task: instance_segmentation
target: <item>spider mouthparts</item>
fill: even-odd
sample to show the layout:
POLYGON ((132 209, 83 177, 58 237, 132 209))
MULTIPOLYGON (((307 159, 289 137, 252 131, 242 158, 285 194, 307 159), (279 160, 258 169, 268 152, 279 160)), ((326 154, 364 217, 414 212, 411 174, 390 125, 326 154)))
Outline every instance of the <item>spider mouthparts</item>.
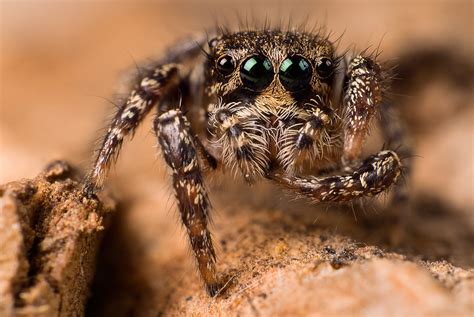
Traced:
POLYGON ((271 114, 268 118, 268 120, 266 124, 267 129, 268 128, 275 127, 277 126, 279 121, 277 116, 275 114, 271 114))

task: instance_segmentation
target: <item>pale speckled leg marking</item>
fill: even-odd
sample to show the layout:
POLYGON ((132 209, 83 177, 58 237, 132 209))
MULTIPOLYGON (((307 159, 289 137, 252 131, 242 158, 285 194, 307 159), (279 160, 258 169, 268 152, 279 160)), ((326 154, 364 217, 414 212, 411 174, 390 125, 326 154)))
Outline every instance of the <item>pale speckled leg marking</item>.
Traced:
POLYGON ((289 189, 296 190, 299 194, 310 198, 315 202, 333 202, 350 201, 359 198, 369 196, 374 196, 389 188, 392 184, 396 182, 401 172, 401 164, 397 155, 391 151, 382 151, 377 154, 369 157, 350 173, 343 173, 333 176, 324 176, 320 177, 310 176, 287 176, 276 174, 268 176, 289 189))
POLYGON ((117 157, 124 139, 127 135, 132 134, 136 128, 152 107, 169 88, 175 84, 178 78, 179 65, 175 64, 166 64, 148 71, 138 80, 125 103, 121 106, 113 119, 103 140, 102 145, 96 156, 94 166, 86 178, 84 190, 87 195, 94 195, 102 186, 108 170, 114 158, 117 157))
POLYGON ((382 98, 381 75, 381 70, 379 65, 368 57, 356 56, 349 64, 346 76, 347 78, 347 85, 344 92, 344 106, 345 110, 344 119, 344 144, 343 163, 346 165, 352 165, 359 159, 365 139, 369 130, 371 121, 377 111, 382 98))
POLYGON ((174 109, 159 115, 154 122, 154 126, 163 155, 166 162, 172 171, 173 184, 181 217, 186 228, 194 255, 197 261, 198 267, 208 292, 212 296, 216 295, 219 287, 216 275, 215 262, 215 254, 208 225, 210 203, 204 185, 201 170, 198 159, 198 149, 190 128, 189 122, 180 110, 174 109))

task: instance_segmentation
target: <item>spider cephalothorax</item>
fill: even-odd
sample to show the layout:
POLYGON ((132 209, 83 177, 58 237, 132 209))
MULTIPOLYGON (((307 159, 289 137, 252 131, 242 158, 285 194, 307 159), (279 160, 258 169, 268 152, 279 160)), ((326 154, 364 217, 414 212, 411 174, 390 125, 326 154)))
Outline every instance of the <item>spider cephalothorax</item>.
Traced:
POLYGON ((210 41, 207 94, 216 101, 209 110, 211 130, 218 138, 224 153, 224 162, 239 169, 244 177, 250 182, 257 176, 264 176, 277 167, 281 167, 286 171, 291 173, 300 170, 304 162, 328 161, 340 148, 341 107, 334 108, 332 100, 332 84, 336 76, 340 59, 336 57, 331 43, 325 38, 310 34, 293 32, 270 31, 266 32, 242 32, 221 36, 210 41))
MULTIPOLYGON (((149 111, 156 105, 157 113, 154 126, 165 161, 172 171, 172 178, 181 218, 187 230, 199 270, 209 294, 216 295, 220 284, 216 275, 214 251, 208 226, 210 204, 203 180, 202 170, 204 166, 211 168, 230 167, 249 182, 264 178, 274 181, 301 196, 310 197, 314 202, 329 201, 349 201, 379 194, 397 182, 402 168, 397 153, 388 150, 360 159, 361 151, 372 120, 379 110, 385 123, 382 127, 389 145, 401 144, 402 132, 394 114, 387 115, 391 108, 382 105, 383 93, 387 88, 385 71, 373 58, 364 55, 338 56, 332 43, 325 37, 311 33, 265 29, 258 31, 242 31, 222 34, 209 41, 203 40, 184 42, 172 48, 164 59, 142 70, 128 98, 120 107, 105 136, 93 168, 86 179, 84 191, 88 195, 94 195, 102 186, 104 178, 126 135, 131 134, 149 111)), ((398 185, 396 197, 401 198, 406 193, 398 185)))

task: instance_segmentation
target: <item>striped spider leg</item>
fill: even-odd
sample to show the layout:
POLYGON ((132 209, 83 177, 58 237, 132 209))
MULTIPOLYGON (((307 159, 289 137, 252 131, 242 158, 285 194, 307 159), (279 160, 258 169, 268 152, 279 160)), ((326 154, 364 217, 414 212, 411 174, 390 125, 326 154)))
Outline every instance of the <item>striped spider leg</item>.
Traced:
MULTIPOLYGON (((93 196, 101 189, 108 170, 119 153, 123 140, 127 135, 131 135, 154 105, 157 105, 157 116, 154 122, 154 127, 165 161, 171 169, 174 189, 182 221, 187 231, 191 246, 197 262, 199 271, 209 294, 213 296, 218 292, 218 285, 215 267, 215 254, 208 226, 208 220, 210 205, 203 182, 200 165, 197 159, 198 155, 203 155, 210 167, 215 167, 215 160, 205 150, 201 143, 191 133, 188 120, 177 106, 167 110, 170 106, 169 95, 177 94, 180 86, 188 80, 192 67, 187 68, 182 64, 170 62, 145 70, 137 82, 126 101, 119 109, 112 121, 99 150, 92 169, 85 179, 84 193, 89 196, 93 196)), ((199 55, 199 48, 193 44, 191 52, 186 51, 175 53, 174 61, 186 58, 181 55, 199 55)))
MULTIPOLYGON (((310 197, 314 202, 333 201, 349 201, 357 198, 376 195, 384 191, 391 185, 397 182, 401 172, 401 163, 396 153, 392 151, 382 151, 360 162, 361 153, 373 118, 379 110, 383 91, 384 80, 381 68, 376 62, 368 57, 357 56, 348 62, 343 95, 343 142, 342 166, 339 171, 329 176, 297 176, 274 173, 268 176, 288 188, 295 190, 304 196, 310 197)), ((394 129, 399 125, 392 123, 393 129, 385 127, 387 137, 394 137, 399 130, 394 129)))

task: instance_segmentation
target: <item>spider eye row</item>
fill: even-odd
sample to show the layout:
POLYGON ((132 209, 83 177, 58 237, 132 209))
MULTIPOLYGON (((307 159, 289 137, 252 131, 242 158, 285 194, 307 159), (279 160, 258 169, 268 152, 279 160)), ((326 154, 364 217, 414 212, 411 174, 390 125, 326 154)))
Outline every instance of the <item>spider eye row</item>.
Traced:
MULTIPOLYGON (((286 58, 281 64, 279 68, 278 75, 281 83, 286 89, 293 92, 305 89, 310 83, 313 72, 313 67, 307 59, 299 55, 294 55, 286 58)), ((272 64, 268 58, 262 55, 253 55, 244 60, 240 67, 240 77, 243 84, 248 88, 255 91, 260 91, 264 89, 273 81, 275 74, 272 64)), ((321 78, 327 78, 332 75, 334 69, 332 60, 326 57, 321 57, 316 62, 315 68, 317 75, 321 78)), ((216 66, 218 70, 222 75, 227 76, 231 75, 236 67, 235 63, 231 56, 225 55, 217 60, 216 66)))

